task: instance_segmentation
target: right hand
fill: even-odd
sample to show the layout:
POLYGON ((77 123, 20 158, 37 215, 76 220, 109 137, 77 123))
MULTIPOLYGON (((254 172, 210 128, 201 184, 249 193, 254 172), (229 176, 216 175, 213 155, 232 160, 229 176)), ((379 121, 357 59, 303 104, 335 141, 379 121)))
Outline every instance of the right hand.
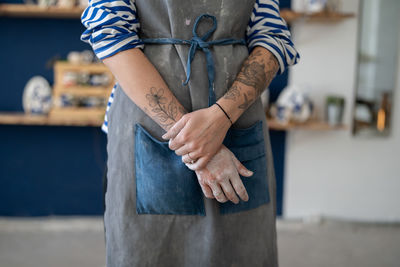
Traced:
MULTIPOLYGON (((248 201, 249 197, 240 177, 239 174, 246 177, 252 176, 253 172, 247 169, 225 145, 221 145, 219 150, 204 168, 195 171, 200 185, 204 194, 208 198, 216 198, 217 201, 223 203, 229 200, 238 205, 239 201, 238 195, 243 201, 248 201)), ((190 164, 186 164, 190 169, 190 164)))
POLYGON ((182 156, 182 161, 187 163, 194 159, 195 163, 191 165, 191 170, 199 170, 206 167, 208 163, 217 152, 222 144, 227 132, 231 126, 231 122, 229 120, 216 104, 209 107, 197 110, 184 114, 167 132, 163 137, 165 139, 169 139, 169 148, 174 151, 178 156, 182 156))

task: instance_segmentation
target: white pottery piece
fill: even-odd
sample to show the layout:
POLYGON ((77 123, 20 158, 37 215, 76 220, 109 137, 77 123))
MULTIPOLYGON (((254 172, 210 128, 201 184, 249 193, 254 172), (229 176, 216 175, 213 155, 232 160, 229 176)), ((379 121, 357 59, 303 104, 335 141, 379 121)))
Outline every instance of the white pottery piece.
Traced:
POLYGON ((51 88, 49 84, 45 78, 41 76, 34 76, 29 80, 24 89, 23 96, 23 108, 26 113, 33 114, 46 114, 50 111, 52 104, 52 95, 51 88))

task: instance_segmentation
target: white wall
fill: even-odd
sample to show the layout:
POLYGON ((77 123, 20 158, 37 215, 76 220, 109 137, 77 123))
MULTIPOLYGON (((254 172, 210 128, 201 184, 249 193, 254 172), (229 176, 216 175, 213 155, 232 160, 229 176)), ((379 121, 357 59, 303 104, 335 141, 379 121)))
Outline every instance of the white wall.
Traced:
MULTIPOLYGON (((283 217, 289 219, 306 218, 310 216, 323 216, 361 221, 400 221, 400 77, 394 97, 393 127, 390 138, 377 138, 353 137, 350 130, 356 74, 357 46, 357 19, 355 18, 332 24, 298 22, 292 26, 293 39, 302 56, 299 65, 292 68, 290 83, 302 84, 307 83, 312 87, 312 97, 316 100, 317 108, 321 109, 326 93, 337 93, 346 97, 346 106, 344 122, 349 126, 347 130, 340 131, 318 132, 300 130, 292 131, 288 134, 287 143, 285 178, 284 206, 283 217)), ((358 12, 358 0, 343 1, 345 11, 358 12)))

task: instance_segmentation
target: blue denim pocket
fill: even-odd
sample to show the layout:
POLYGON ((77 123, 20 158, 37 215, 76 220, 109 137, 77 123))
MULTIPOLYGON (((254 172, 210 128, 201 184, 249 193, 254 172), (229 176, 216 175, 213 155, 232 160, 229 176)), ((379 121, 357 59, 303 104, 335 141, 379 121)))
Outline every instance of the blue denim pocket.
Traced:
POLYGON ((259 120, 248 128, 236 129, 232 128, 228 131, 223 143, 229 148, 243 165, 255 173, 250 177, 246 177, 240 176, 247 191, 250 199, 246 202, 241 200, 237 205, 229 201, 224 203, 220 203, 220 210, 221 214, 232 213, 252 209, 269 202, 270 199, 267 176, 267 164, 262 120, 259 120))
POLYGON ((156 139, 145 129, 139 123, 135 123, 135 162, 136 184, 136 210, 138 214, 170 214, 193 215, 205 215, 205 211, 202 192, 196 176, 195 172, 191 170, 181 161, 181 157, 176 155, 175 152, 168 147, 168 142, 163 142, 156 139))

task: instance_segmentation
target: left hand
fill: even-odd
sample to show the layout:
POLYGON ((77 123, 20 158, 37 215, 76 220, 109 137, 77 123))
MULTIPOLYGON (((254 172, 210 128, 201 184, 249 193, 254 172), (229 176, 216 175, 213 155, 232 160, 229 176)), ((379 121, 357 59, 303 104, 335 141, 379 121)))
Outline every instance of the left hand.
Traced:
MULTIPOLYGON (((239 175, 246 177, 251 177, 254 173, 247 169, 228 148, 221 144, 221 147, 214 157, 210 161, 205 168, 195 171, 200 185, 203 192, 206 197, 211 199, 214 198, 219 202, 223 203, 229 200, 236 204, 239 204, 239 197, 244 201, 248 201, 249 197, 246 189, 239 175)), ((190 163, 185 165, 191 169, 190 163)))
POLYGON ((174 124, 162 137, 167 140, 170 139, 169 144, 169 148, 175 151, 176 155, 182 156, 182 161, 189 164, 192 160, 196 163, 191 164, 193 170, 198 170, 204 168, 210 160, 217 152, 221 145, 231 124, 229 120, 220 108, 215 104, 210 107, 194 111, 183 115, 179 121, 174 124))

